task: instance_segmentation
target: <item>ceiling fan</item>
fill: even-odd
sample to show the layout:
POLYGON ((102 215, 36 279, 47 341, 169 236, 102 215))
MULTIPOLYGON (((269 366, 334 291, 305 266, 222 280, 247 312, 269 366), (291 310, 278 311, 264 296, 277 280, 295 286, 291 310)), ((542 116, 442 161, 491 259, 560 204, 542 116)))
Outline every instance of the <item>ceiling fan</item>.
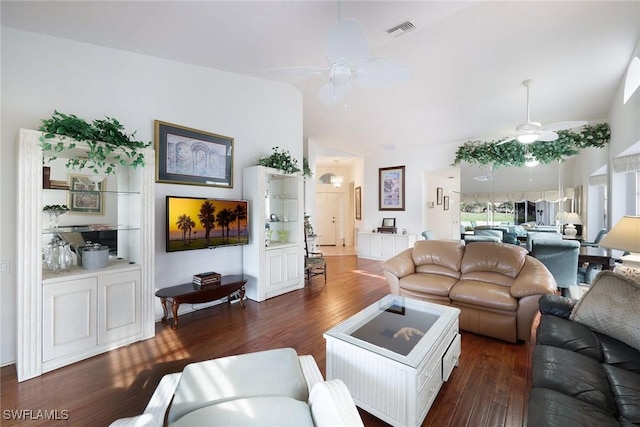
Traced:
POLYGON ((559 138, 556 131, 570 129, 586 125, 587 121, 567 121, 554 123, 544 126, 540 123, 531 121, 530 116, 530 87, 532 83, 532 79, 528 79, 521 82, 527 89, 527 106, 526 108, 527 118, 526 122, 517 126, 516 129, 517 134, 509 137, 499 142, 499 146, 514 139, 523 144, 529 144, 538 141, 553 141, 559 138))
POLYGON ((328 67, 298 66, 273 69, 269 72, 285 77, 304 78, 324 74, 328 75, 329 81, 319 89, 319 100, 326 105, 335 105, 345 100, 354 83, 363 88, 388 88, 401 83, 410 78, 410 71, 405 65, 388 58, 369 56, 369 45, 365 30, 360 22, 354 19, 341 19, 329 34, 325 49, 326 58, 328 63, 328 67))

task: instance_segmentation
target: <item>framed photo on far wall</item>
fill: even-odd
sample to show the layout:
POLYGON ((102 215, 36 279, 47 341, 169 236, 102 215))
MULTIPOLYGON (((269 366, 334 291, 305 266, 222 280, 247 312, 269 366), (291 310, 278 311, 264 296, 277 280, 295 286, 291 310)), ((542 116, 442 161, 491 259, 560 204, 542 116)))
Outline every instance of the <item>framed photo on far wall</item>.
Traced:
POLYGON ((106 182, 104 177, 100 176, 93 176, 74 174, 69 174, 69 181, 70 186, 69 197, 69 208, 70 212, 82 214, 89 214, 102 215, 104 212, 104 192, 106 189, 106 182))
POLYGON ((444 196, 443 201, 443 210, 449 210, 449 200, 450 200, 449 196, 444 196))
POLYGON ((362 218, 361 210, 362 198, 361 200, 362 194, 362 188, 359 186, 355 188, 355 219, 357 220, 361 220, 362 218))
POLYGON ((379 210, 384 211, 405 211, 405 166, 394 166, 396 167, 379 168, 379 210))
POLYGON ((438 205, 442 205, 443 203, 443 188, 441 187, 437 187, 436 198, 436 204, 438 205))
POLYGON ((233 188, 233 138, 155 120, 155 145, 157 161, 156 182, 164 183, 183 184, 233 188))

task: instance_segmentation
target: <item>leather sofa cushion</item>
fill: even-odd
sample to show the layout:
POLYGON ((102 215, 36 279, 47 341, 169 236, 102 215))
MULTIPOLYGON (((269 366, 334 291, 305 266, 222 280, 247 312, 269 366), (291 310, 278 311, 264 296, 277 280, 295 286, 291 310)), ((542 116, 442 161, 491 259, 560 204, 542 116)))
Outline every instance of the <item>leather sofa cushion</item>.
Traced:
POLYGON ((283 348, 215 359, 189 364, 184 369, 169 411, 168 419, 170 423, 201 407, 241 398, 267 396, 283 396, 306 402, 309 396, 308 387, 303 374, 296 351, 291 348, 283 348), (256 382, 255 378, 261 378, 261 382, 256 382))
POLYGON ((607 365, 603 365, 603 369, 608 377, 615 399, 620 418, 628 422, 636 424, 640 424, 640 375, 614 366, 607 365))
POLYGON ((547 314, 542 314, 540 322, 537 331, 536 339, 537 344, 542 345, 552 346, 572 351, 586 356, 596 361, 601 362, 603 358, 600 345, 600 341, 595 333, 585 326, 581 324, 562 318, 547 314))
POLYGON ((576 301, 559 295, 551 294, 546 294, 541 297, 539 301, 539 309, 542 314, 547 314, 568 319, 575 305, 576 301))
POLYGON ((404 290, 418 291, 422 293, 426 293, 430 295, 436 295, 446 297, 448 296, 451 289, 458 279, 443 275, 433 274, 411 274, 400 279, 399 284, 400 288, 404 290))
POLYGON ((485 307, 505 311, 516 311, 518 307, 518 300, 511 295, 508 287, 492 283, 483 282, 472 280, 460 280, 451 289, 449 296, 452 301, 460 302, 474 305, 478 307, 485 307))
POLYGON ((595 332, 595 335, 599 338, 603 356, 603 361, 607 364, 640 374, 640 351, 614 338, 595 332))
POLYGON ((215 420, 215 425, 230 427, 274 426, 284 427, 288 426, 293 427, 310 426, 314 425, 310 409, 307 403, 287 397, 279 396, 264 396, 258 397, 243 398, 214 404, 200 408, 186 414, 175 422, 170 424, 171 427, 190 427, 211 425, 212 420, 215 420))
POLYGON ((446 267, 440 265, 434 264, 420 264, 422 265, 417 265, 415 269, 416 273, 421 273, 439 275, 446 276, 456 280, 460 277, 459 271, 453 271, 446 267))
POLYGON ((524 264, 527 251, 522 247, 506 244, 500 244, 479 242, 466 246, 460 269, 462 275, 480 271, 500 273, 514 279, 518 276, 524 264))
POLYGON ((533 351, 532 364, 532 387, 539 387, 548 388, 578 399, 595 406, 615 416, 618 414, 615 402, 605 371, 601 368, 600 363, 589 357, 564 349, 543 345, 536 345, 533 351))
POLYGON ((461 242, 454 242, 434 240, 420 240, 415 243, 412 253, 413 260, 416 267, 427 264, 434 264, 442 267, 450 271, 453 277, 459 277, 460 266, 465 248, 461 242))
POLYGON ((605 427, 614 426, 619 427, 620 425, 612 415, 601 409, 578 399, 571 397, 550 389, 542 388, 535 388, 530 391, 528 407, 528 420, 527 425, 532 427, 536 426, 559 427, 579 427, 592 426, 605 427))

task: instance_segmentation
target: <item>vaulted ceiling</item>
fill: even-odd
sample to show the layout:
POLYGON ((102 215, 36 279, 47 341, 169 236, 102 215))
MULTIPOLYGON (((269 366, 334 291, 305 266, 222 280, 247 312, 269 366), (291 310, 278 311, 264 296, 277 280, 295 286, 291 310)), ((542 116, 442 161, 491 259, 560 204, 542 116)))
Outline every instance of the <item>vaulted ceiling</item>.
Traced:
POLYGON ((532 78, 531 118, 544 124, 568 120, 598 121, 606 117, 640 34, 640 1, 499 1, 443 2, 429 1, 137 1, 1 1, 2 25, 266 79, 274 78, 267 69, 296 65, 327 66, 324 51, 328 32, 340 17, 360 20, 369 38, 371 55, 391 57, 409 66, 413 77, 400 87, 388 89, 355 89, 349 94, 348 105, 327 106, 320 103, 316 92, 328 79, 321 75, 297 82, 290 81, 304 94, 304 135, 324 147, 357 155, 446 144, 459 144, 472 139, 498 139, 513 133, 516 126, 525 121, 526 91, 520 82, 532 78), (386 30, 408 20, 417 28, 398 37, 390 36, 386 30))

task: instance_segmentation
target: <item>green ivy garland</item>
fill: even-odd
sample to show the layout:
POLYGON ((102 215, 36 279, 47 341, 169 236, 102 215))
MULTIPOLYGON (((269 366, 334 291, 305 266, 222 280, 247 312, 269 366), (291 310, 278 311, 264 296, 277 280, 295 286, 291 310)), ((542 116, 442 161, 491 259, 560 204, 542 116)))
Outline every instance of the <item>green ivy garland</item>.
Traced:
POLYGON ((590 147, 601 148, 610 140, 610 128, 608 123, 594 125, 587 125, 579 131, 565 130, 557 132, 559 138, 555 141, 526 144, 521 144, 515 140, 499 145, 499 141, 468 141, 458 148, 454 163, 456 165, 463 161, 474 164, 510 167, 522 167, 525 163, 525 153, 530 154, 541 163, 548 164, 578 154, 582 149, 590 147))
POLYGON ((273 152, 270 156, 262 158, 258 160, 257 164, 262 166, 269 167, 282 170, 287 174, 293 174, 301 171, 298 167, 297 159, 293 158, 288 150, 282 150, 282 152, 278 146, 272 148, 273 152))
POLYGON ((54 160, 59 153, 76 147, 75 141, 65 142, 66 137, 70 137, 76 140, 85 142, 89 148, 87 156, 82 158, 74 157, 68 160, 66 166, 70 169, 79 169, 88 168, 97 174, 102 171, 107 174, 115 173, 118 164, 131 167, 144 166, 144 155, 142 150, 151 146, 151 142, 143 142, 135 139, 135 132, 130 135, 125 133, 124 126, 115 119, 108 117, 104 120, 94 120, 90 123, 72 114, 67 114, 55 111, 50 119, 43 119, 39 130, 44 132, 40 139, 43 150, 50 152, 49 162, 54 160), (49 141, 56 138, 61 137, 55 144, 49 141))

